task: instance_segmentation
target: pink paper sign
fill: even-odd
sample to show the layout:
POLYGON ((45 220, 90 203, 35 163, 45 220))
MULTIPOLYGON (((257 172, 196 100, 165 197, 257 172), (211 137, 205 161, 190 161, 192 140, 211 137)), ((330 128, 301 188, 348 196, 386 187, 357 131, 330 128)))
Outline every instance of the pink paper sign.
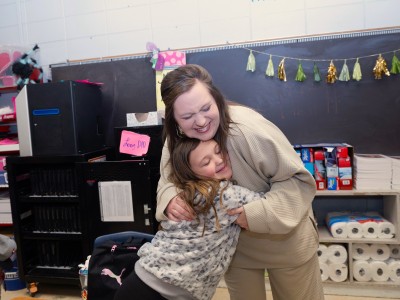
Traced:
POLYGON ((119 149, 120 153, 130 154, 133 155, 137 156, 141 156, 147 153, 150 142, 150 137, 146 135, 137 134, 137 133, 129 131, 123 130, 121 133, 120 147, 119 149))

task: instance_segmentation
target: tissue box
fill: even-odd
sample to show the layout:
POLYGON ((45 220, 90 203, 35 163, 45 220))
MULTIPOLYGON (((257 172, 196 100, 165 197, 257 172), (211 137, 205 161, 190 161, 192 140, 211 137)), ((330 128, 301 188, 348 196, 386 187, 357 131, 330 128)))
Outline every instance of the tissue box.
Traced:
POLYGON ((142 126, 157 125, 162 125, 162 121, 161 114, 156 111, 152 111, 154 112, 142 113, 128 113, 127 116, 127 126, 130 127, 142 126))

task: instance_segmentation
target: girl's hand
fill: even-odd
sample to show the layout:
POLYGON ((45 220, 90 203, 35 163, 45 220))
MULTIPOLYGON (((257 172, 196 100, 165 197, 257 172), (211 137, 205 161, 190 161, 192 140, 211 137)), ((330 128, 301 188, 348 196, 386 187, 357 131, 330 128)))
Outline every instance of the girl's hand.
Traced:
POLYGON ((239 207, 234 209, 228 210, 228 215, 232 216, 235 215, 239 215, 235 222, 238 225, 242 228, 246 230, 249 230, 247 219, 243 207, 239 207))
POLYGON ((191 221, 195 218, 195 214, 185 201, 178 195, 177 195, 170 201, 165 211, 168 218, 170 220, 178 222, 185 220, 187 221, 191 221))

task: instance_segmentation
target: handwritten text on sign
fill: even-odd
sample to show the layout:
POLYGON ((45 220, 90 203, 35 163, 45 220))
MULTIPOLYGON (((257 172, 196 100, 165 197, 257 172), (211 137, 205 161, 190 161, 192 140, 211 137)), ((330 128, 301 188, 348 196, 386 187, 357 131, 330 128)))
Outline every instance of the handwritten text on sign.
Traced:
POLYGON ((120 147, 119 149, 120 153, 130 154, 133 155, 137 156, 141 156, 147 153, 150 142, 150 137, 146 135, 143 135, 139 134, 129 131, 123 130, 121 133, 120 147))

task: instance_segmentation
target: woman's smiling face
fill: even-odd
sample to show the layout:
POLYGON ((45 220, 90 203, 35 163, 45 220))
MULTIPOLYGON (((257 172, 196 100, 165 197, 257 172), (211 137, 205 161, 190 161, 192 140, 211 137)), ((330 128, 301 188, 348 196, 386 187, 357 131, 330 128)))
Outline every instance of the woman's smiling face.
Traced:
POLYGON ((174 117, 180 128, 187 137, 195 138, 204 141, 212 139, 215 135, 218 129, 220 121, 219 111, 215 100, 211 95, 206 87, 198 81, 189 91, 179 96, 175 101, 173 105, 174 117))

